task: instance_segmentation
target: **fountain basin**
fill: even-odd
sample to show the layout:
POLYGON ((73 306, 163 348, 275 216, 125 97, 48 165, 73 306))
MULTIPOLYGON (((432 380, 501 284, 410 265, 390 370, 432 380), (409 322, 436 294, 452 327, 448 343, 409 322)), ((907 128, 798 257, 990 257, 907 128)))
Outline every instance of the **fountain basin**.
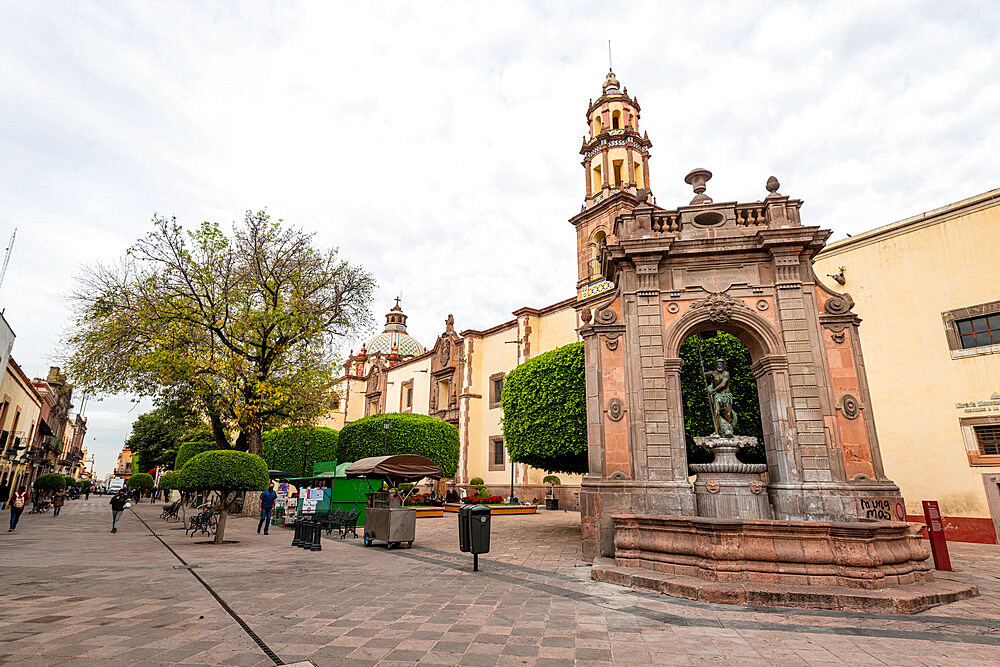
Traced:
POLYGON ((718 519, 705 517, 615 514, 615 559, 596 558, 591 576, 596 580, 651 590, 705 602, 914 613, 936 605, 978 595, 976 587, 946 580, 935 582, 927 549, 921 542, 919 525, 899 522, 870 521, 828 522, 718 519))

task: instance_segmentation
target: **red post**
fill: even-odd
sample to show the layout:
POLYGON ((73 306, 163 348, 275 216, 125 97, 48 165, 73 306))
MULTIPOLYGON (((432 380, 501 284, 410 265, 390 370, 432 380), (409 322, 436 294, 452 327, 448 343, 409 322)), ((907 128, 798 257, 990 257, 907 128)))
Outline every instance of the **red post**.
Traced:
POLYGON ((931 550, 936 570, 952 571, 942 521, 937 501, 922 501, 926 525, 928 527, 931 550))

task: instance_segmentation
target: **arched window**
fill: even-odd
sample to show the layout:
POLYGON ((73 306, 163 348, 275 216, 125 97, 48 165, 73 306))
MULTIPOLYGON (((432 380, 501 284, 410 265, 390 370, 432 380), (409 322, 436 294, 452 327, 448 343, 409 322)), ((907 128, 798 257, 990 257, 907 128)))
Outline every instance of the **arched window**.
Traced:
POLYGON ((595 116, 593 126, 593 131, 594 137, 601 133, 602 129, 602 125, 600 115, 595 116))
POLYGON ((600 192, 603 188, 603 184, 602 169, 600 165, 593 167, 592 190, 595 194, 600 192))
POLYGON ((621 111, 614 111, 612 114, 612 129, 621 129, 621 111))
POLYGON ((595 233, 592 240, 591 249, 590 275, 593 277, 600 273, 600 257, 601 247, 606 238, 606 234, 603 230, 595 233))

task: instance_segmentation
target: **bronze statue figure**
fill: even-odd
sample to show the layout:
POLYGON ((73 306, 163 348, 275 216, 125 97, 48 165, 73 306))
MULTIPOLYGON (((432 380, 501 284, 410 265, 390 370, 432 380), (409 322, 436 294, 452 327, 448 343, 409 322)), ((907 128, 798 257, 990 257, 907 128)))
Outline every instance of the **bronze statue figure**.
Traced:
POLYGON ((704 377, 709 396, 709 400, 717 435, 724 437, 733 437, 737 421, 737 417, 732 407, 733 400, 730 385, 730 376, 724 359, 718 359, 713 370, 704 372, 704 377))

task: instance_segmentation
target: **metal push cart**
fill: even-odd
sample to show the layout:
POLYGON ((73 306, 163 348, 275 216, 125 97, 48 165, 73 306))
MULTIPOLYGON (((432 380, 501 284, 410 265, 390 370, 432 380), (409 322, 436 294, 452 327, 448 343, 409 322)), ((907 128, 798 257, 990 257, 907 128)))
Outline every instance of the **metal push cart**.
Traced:
MULTIPOLYGON (((410 548, 415 538, 416 509, 403 507, 405 496, 401 499, 391 491, 374 490, 366 495, 367 499, 363 541, 365 546, 369 546, 376 540, 384 542, 388 549, 406 543, 410 548)), ((407 454, 402 455, 371 457, 359 460, 346 468, 345 473, 348 478, 363 478, 367 480, 379 480, 379 490, 384 480, 393 488, 404 482, 417 482, 424 478, 440 479, 442 474, 438 465, 425 457, 407 454)))

